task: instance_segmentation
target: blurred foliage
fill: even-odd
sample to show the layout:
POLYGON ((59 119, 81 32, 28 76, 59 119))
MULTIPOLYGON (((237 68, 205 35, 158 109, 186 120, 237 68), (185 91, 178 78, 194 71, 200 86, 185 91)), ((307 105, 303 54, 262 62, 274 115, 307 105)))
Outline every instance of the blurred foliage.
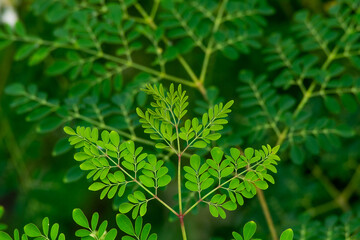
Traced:
MULTIPOLYGON (((2 221, 11 229, 33 222, 40 225, 44 215, 62 224, 65 235, 72 236, 75 229, 70 220, 72 209, 80 207, 86 212, 101 211, 101 215, 112 220, 113 211, 121 202, 99 201, 97 194, 87 191, 88 182, 79 168, 71 160, 70 148, 60 127, 66 125, 96 127, 103 130, 115 131, 124 138, 132 140, 165 161, 171 177, 175 176, 174 156, 165 149, 153 150, 154 143, 141 131, 135 108, 149 106, 147 96, 139 89, 149 83, 181 83, 191 98, 189 116, 198 117, 217 104, 231 99, 235 101, 228 125, 221 130, 222 137, 210 146, 219 146, 226 150, 233 146, 243 150, 250 146, 259 147, 265 143, 282 146, 279 151, 283 160, 279 165, 275 183, 265 194, 277 231, 290 227, 295 228, 295 239, 307 239, 299 237, 303 231, 310 232, 307 238, 315 240, 318 235, 342 239, 340 235, 358 239, 359 232, 356 211, 359 206, 359 194, 360 168, 358 163, 360 146, 359 135, 360 0, 310 1, 269 0, 223 1, 200 0, 188 1, 77 1, 73 0, 61 1, 36 0, 20 2, 16 7, 20 20, 14 27, 2 25, 0 33, 0 94, 1 99, 0 164, 0 203, 6 210, 2 221), (344 212, 353 211, 354 218, 340 217, 344 212), (328 219, 330 215, 338 215, 340 220, 328 219)), ((196 215, 189 215, 186 221, 191 222, 188 231, 193 233, 193 239, 208 239, 213 236, 230 238, 235 226, 243 225, 250 220, 257 221, 259 237, 268 236, 268 230, 258 200, 248 200, 247 207, 228 215, 227 220, 211 219, 208 212, 198 209, 196 215)), ((151 222, 160 239, 170 239, 175 235, 180 235, 180 229, 167 222, 168 213, 156 204, 143 221, 151 222)), ((205 150, 194 150, 199 156, 210 157, 205 150)), ((176 201, 171 197, 163 195, 169 201, 176 201)), ((177 187, 169 184, 169 191, 177 187)))

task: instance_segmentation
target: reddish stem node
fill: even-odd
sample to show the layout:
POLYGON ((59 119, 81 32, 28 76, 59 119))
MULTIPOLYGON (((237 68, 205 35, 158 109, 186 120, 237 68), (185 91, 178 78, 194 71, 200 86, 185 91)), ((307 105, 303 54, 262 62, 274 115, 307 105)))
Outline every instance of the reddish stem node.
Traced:
POLYGON ((180 221, 180 224, 183 225, 184 224, 184 220, 182 219, 184 219, 184 215, 182 214, 178 214, 178 217, 180 221))

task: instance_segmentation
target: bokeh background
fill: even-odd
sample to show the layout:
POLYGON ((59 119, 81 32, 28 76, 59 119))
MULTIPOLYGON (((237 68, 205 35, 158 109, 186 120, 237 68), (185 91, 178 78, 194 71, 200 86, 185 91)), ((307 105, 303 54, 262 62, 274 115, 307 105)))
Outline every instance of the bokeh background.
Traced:
MULTIPOLYGON (((5 88, 13 83, 20 83, 26 86, 33 84, 52 99, 64 99, 78 90, 71 87, 75 80, 70 80, 69 75, 50 76, 44 73, 46 68, 52 64, 57 57, 61 57, 65 54, 59 50, 37 65, 30 66, 27 60, 14 61, 14 57, 21 44, 16 42, 0 50, 0 203, 6 211, 0 221, 6 224, 9 232, 30 222, 40 224, 43 217, 48 216, 51 222, 58 222, 62 231, 72 240, 76 227, 71 217, 73 208, 81 208, 88 216, 96 211, 100 213, 100 219, 108 219, 110 226, 115 226, 116 201, 99 199, 99 193, 88 191, 89 182, 77 167, 73 157, 74 152, 66 144, 65 135, 60 127, 40 134, 38 121, 30 121, 18 108, 13 108, 16 97, 5 94, 5 88)), ((333 119, 338 124, 346 123, 350 128, 352 133, 348 136, 335 139, 337 147, 322 148, 318 154, 305 154, 304 161, 300 164, 293 161, 289 148, 282 150, 282 161, 275 176, 276 183, 264 192, 278 233, 288 227, 299 229, 304 226, 311 226, 319 229, 330 225, 335 217, 348 216, 356 216, 360 205, 359 196, 360 170, 358 166, 360 149, 359 130, 359 108, 356 104, 354 111, 347 111, 342 105, 340 114, 335 114, 324 108, 322 100, 315 99, 307 109, 313 116, 309 119, 326 116, 333 119), (347 188, 350 196, 341 203, 342 199, 336 198, 347 188)), ((244 83, 238 80, 238 71, 246 69, 252 71, 255 75, 268 74, 267 82, 272 83, 277 74, 267 70, 270 63, 264 60, 264 49, 268 44, 270 35, 277 32, 289 37, 293 37, 294 14, 300 10, 307 10, 313 14, 327 15, 329 9, 337 1, 303 0, 267 0, 268 5, 273 9, 273 13, 265 17, 267 23, 263 30, 263 35, 258 38, 259 48, 251 48, 248 54, 241 54, 235 59, 230 59, 222 54, 216 54, 211 58, 205 84, 209 94, 210 104, 223 100, 235 99, 234 110, 224 142, 244 148, 248 146, 258 147, 262 144, 275 144, 276 135, 269 132, 265 136, 251 137, 243 133, 242 123, 247 121, 246 117, 248 113, 241 105, 241 98, 237 89, 244 83)), ((188 232, 191 239, 230 238, 232 231, 239 230, 248 220, 254 220, 258 226, 258 236, 269 240, 269 230, 257 197, 246 201, 245 205, 234 212, 229 213, 226 220, 212 218, 206 207, 199 208, 196 213, 186 218, 188 232)), ((24 1, 0 0, 0 18, 4 22, 13 23, 12 17, 20 19, 24 24, 29 34, 36 35, 46 39, 51 39, 54 30, 59 24, 48 23, 42 14, 34 14, 32 7, 33 1, 24 1)), ((152 203, 145 218, 146 222, 152 223, 154 231, 158 233, 160 239, 176 239, 180 234, 178 223, 168 221, 168 211, 156 203, 152 203)), ((190 116, 198 116, 209 103, 205 102, 197 89, 185 87, 190 97, 190 116)), ((135 95, 127 107, 135 126, 138 126, 133 106, 146 106, 149 101, 144 95, 138 92, 138 85, 134 86, 135 95)), ((187 62, 195 69, 200 69, 203 57, 198 49, 185 54, 187 62)), ((130 88, 139 71, 130 70, 123 73, 123 87, 119 90, 112 90, 111 94, 122 92, 126 87, 130 88)), ((278 89, 276 94, 288 94, 300 100, 299 90, 293 87, 286 89, 278 89)), ((150 61, 144 54, 144 48, 134 52, 134 59, 140 62, 150 61)), ((181 75, 185 75, 176 63, 170 63, 168 68, 170 72, 177 72, 181 75)), ((343 71, 358 79, 360 74, 356 68, 350 67, 343 71)), ((121 117, 108 120, 115 126, 126 128, 121 117)), ((147 9, 151 8, 151 1, 138 1, 147 9)), ((111 102, 111 97, 100 95, 100 101, 111 102)), ((167 200, 175 202, 172 196, 163 196, 167 200)), ((137 135, 148 138, 137 128, 137 135)), ((89 97, 93 93, 87 92, 81 98, 89 97)), ((175 186, 171 185, 168 193, 174 192, 175 186)), ((349 15, 360 14, 356 10, 349 15)), ((162 81, 167 87, 170 81, 162 81)), ((78 120, 77 124, 89 124, 78 120)), ((305 87, 309 86, 310 81, 305 83, 305 87)), ((301 151, 308 151, 305 147, 301 151)))

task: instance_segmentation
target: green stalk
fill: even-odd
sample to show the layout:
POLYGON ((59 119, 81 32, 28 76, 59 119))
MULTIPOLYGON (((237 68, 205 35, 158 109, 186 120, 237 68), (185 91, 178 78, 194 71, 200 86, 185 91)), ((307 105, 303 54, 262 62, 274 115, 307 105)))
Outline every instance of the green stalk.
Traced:
POLYGON ((278 236, 269 210, 264 194, 262 190, 257 188, 257 195, 264 214, 270 231, 272 239, 274 240, 278 239, 278 236))
MULTIPOLYGON (((205 55, 204 59, 200 76, 200 83, 203 84, 205 80, 207 69, 208 71, 208 65, 212 51, 213 43, 214 45, 214 39, 212 35, 211 39, 210 39, 205 51, 205 55)), ((229 0, 224 0, 221 4, 219 8, 218 12, 212 31, 213 35, 217 31, 221 24, 226 5, 228 1, 229 0)))
POLYGON ((181 226, 182 236, 183 240, 187 240, 186 231, 184 224, 183 217, 181 217, 180 222, 181 222, 181 226))

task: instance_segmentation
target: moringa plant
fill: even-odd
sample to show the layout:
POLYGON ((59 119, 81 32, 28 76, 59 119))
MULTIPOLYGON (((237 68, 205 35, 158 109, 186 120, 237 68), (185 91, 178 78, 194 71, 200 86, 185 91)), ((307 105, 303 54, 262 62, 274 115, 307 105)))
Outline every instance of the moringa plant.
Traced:
MULTIPOLYGON (((177 166, 177 204, 173 206, 162 199, 160 192, 166 189, 172 180, 164 161, 136 146, 133 140, 123 141, 117 132, 104 130, 100 134, 98 128, 82 127, 78 126, 75 130, 68 126, 63 129, 69 136, 69 142, 77 151, 73 158, 80 163, 80 169, 87 172, 87 178, 93 182, 88 189, 92 191, 101 191, 100 199, 119 197, 128 199, 119 206, 120 213, 116 217, 116 221, 119 228, 128 235, 121 239, 158 239, 156 234, 149 235, 150 229, 150 224, 142 225, 142 219, 151 205, 151 201, 157 201, 178 218, 181 229, 182 239, 187 239, 186 224, 186 216, 201 205, 207 206, 212 216, 226 219, 226 211, 233 211, 244 204, 244 199, 253 198, 259 189, 264 190, 268 188, 268 182, 274 183, 274 178, 269 174, 278 172, 275 167, 280 159, 277 153, 280 146, 263 145, 261 149, 255 150, 249 147, 243 150, 234 147, 226 150, 219 147, 211 147, 211 142, 219 139, 224 125, 228 123, 227 119, 233 101, 218 104, 211 108, 199 118, 186 119, 188 97, 180 84, 176 89, 172 84, 167 92, 162 85, 147 85, 144 91, 153 97, 153 101, 145 112, 138 108, 136 110, 145 133, 149 134, 151 139, 156 140, 155 148, 162 149, 166 148, 176 156, 177 166), (192 149, 205 149, 203 156, 187 153, 192 149), (129 218, 123 215, 130 212, 135 222, 135 228, 129 218), (189 161, 184 162, 184 156, 190 157, 189 161)), ((95 239, 114 240, 117 234, 117 229, 106 230, 107 223, 102 223, 97 230, 99 216, 96 212, 92 217, 91 228, 81 209, 74 209, 73 216, 76 223, 86 229, 78 230, 75 235, 84 239, 95 239)), ((48 239, 49 227, 49 218, 44 218, 43 223, 43 233, 33 224, 25 225, 25 236, 43 239, 48 239)), ((244 226, 243 237, 238 233, 233 233, 235 240, 251 239, 255 232, 256 226, 255 222, 249 222, 244 226)), ((65 240, 63 233, 58 236, 58 225, 54 224, 50 231, 51 239, 65 240)), ((291 230, 287 230, 282 235, 281 240, 292 240, 293 234, 291 230)), ((15 230, 14 239, 19 240, 19 232, 15 230)), ((0 233, 7 240, 12 238, 5 233, 0 233)))
MULTIPOLYGON (((55 131, 65 125, 85 127, 73 131, 89 141, 88 134, 98 134, 101 142, 103 133, 109 137, 107 144, 113 145, 110 137, 118 134, 123 149, 115 151, 119 156, 100 157, 95 169, 89 169, 90 190, 101 191, 100 196, 114 199, 114 206, 124 214, 130 213, 135 221, 146 213, 149 202, 159 201, 165 189, 171 188, 175 179, 182 180, 176 196, 177 204, 166 202, 171 218, 183 219, 178 217, 203 205, 207 205, 212 216, 226 217, 226 210, 230 210, 247 198, 256 185, 262 209, 271 208, 267 212, 269 228, 274 230, 271 214, 279 224, 288 224, 304 212, 314 216, 340 211, 347 212, 357 206, 360 169, 358 162, 360 143, 358 139, 359 60, 360 2, 356 0, 325 1, 318 13, 302 10, 295 14, 293 23, 286 18, 285 28, 266 17, 272 14, 277 5, 285 2, 258 0, 181 0, 164 0, 144 1, 130 0, 110 1, 99 0, 79 1, 35 0, 30 9, 37 16, 43 16, 47 24, 33 25, 25 17, 14 26, 0 26, 0 48, 15 49, 14 59, 29 64, 25 75, 15 69, 11 76, 18 81, 8 85, 5 92, 15 97, 9 105, 30 122, 36 122, 36 130, 40 133, 52 132, 57 141, 52 152, 54 157, 71 150, 68 140, 55 131), (233 165, 233 155, 245 160, 252 150, 235 149, 231 146, 253 145, 265 153, 275 149, 261 146, 264 142, 281 146, 282 158, 293 160, 281 165, 284 169, 278 172, 283 184, 274 186, 268 199, 269 208, 260 189, 268 186, 258 181, 252 185, 244 184, 246 192, 238 192, 230 188, 231 181, 207 196, 215 187, 237 174, 236 169, 224 177, 233 165), (194 99, 194 111, 189 111, 188 116, 203 115, 199 120, 188 120, 185 115, 186 99, 172 85, 168 94, 176 95, 180 103, 169 110, 169 105, 162 102, 171 101, 163 89, 149 85, 161 81, 181 83, 194 99), (210 107, 213 115, 221 106, 226 115, 230 104, 219 104, 231 96, 236 102, 230 125, 224 117, 214 120, 211 127, 210 107), (133 143, 134 155, 141 144, 144 148, 138 156, 146 157, 135 166, 124 158, 129 151, 126 144, 128 140, 133 143), (183 179, 174 176, 172 160, 177 156, 177 163, 185 162, 186 168, 178 167, 185 174, 183 179), (109 157, 116 162, 117 157, 122 161, 119 165, 131 175, 113 174, 116 167, 109 157), (144 111, 135 107, 145 108, 147 101, 147 93, 155 98, 151 109, 144 111), (228 161, 229 165, 220 170, 221 163, 228 161), (150 134, 150 140, 140 130, 143 125, 145 134, 150 134), (209 168, 200 173, 205 162, 209 168), (118 177, 126 183, 113 182, 118 177), (239 81, 235 77, 240 68, 239 81), (149 191, 139 186, 130 176, 149 191), (146 87, 144 92, 138 89, 146 87)), ((345 218, 342 222, 336 222, 341 231, 327 222, 313 234, 307 234, 307 223, 292 222, 305 227, 293 237, 301 239, 311 239, 321 234, 330 239, 340 237, 355 238, 357 225, 345 218)), ((20 166, 22 171, 17 171, 22 191, 34 186, 32 179, 36 177, 24 167, 18 153, 27 151, 32 138, 37 135, 29 131, 24 144, 9 152, 12 161, 5 166, 20 166)), ((66 173, 65 182, 73 182, 85 176, 78 166, 74 166, 66 173)), ((0 121, 6 145, 13 142, 9 121, 0 121)), ((112 151, 93 142, 99 151, 112 151)), ((276 232, 272 231, 272 237, 276 240, 276 232)), ((1 174, 9 168, 0 168, 1 174)))

